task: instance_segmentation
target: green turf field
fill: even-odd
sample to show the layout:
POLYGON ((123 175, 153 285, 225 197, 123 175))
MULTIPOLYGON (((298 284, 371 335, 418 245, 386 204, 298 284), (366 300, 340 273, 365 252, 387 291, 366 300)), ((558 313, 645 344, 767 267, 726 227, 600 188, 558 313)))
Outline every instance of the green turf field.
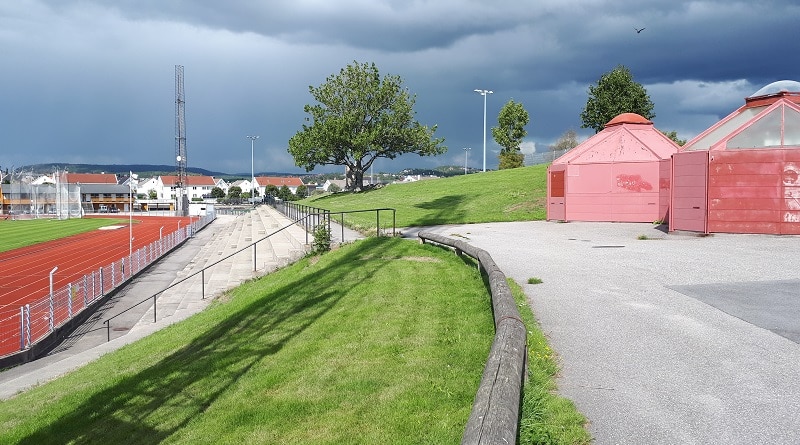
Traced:
POLYGON ((97 229, 104 226, 119 224, 128 224, 128 220, 118 219, 96 218, 76 218, 64 220, 48 219, 24 220, 0 220, 0 252, 12 250, 30 245, 53 240, 97 229))

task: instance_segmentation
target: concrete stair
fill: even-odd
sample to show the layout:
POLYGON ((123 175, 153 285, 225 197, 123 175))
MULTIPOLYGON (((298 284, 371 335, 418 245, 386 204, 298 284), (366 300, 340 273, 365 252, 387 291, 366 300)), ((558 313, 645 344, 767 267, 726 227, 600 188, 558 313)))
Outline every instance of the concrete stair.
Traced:
MULTIPOLYGON (((173 284, 232 254, 240 249, 245 249, 204 271, 204 285, 200 274, 168 289, 159 296, 156 309, 158 322, 167 321, 173 322, 181 320, 204 309, 216 297, 250 279, 266 274, 301 258, 308 250, 305 241, 305 231, 301 227, 293 225, 263 240, 266 236, 291 223, 285 216, 268 206, 261 206, 248 213, 236 216, 222 214, 211 224, 188 242, 203 243, 197 256, 178 274, 173 284), (255 269, 253 263, 253 248, 249 246, 257 240, 255 269)), ((134 329, 154 324, 152 307, 142 317, 134 329)))

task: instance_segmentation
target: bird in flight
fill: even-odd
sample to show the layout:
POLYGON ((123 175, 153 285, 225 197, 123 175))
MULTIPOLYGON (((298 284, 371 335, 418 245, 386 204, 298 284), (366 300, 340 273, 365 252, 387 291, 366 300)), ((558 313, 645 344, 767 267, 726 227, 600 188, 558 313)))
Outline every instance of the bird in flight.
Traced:
POLYGON ((633 28, 636 30, 637 34, 642 32, 645 28, 644 27, 640 29, 639 29, 635 27, 633 28))

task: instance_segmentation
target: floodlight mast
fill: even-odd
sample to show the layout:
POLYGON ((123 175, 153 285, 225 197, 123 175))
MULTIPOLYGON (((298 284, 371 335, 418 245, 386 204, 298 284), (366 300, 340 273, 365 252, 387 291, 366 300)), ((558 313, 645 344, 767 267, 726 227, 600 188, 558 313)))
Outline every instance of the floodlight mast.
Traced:
POLYGON ((176 182, 176 216, 185 216, 188 212, 188 199, 184 199, 184 188, 186 187, 187 175, 186 169, 187 165, 186 131, 185 126, 185 108, 184 85, 184 70, 182 65, 175 65, 175 103, 176 107, 175 124, 175 153, 177 177, 176 182))
POLYGON ((487 171, 486 170, 486 102, 486 98, 488 94, 493 94, 493 91, 489 90, 481 89, 475 89, 474 91, 480 94, 484 97, 483 118, 483 172, 487 171))

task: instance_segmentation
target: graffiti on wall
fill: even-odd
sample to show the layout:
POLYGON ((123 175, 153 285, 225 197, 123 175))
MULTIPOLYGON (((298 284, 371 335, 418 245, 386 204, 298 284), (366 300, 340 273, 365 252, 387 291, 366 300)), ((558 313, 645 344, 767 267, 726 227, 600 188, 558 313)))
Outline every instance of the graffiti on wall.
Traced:
POLYGON ((642 176, 637 174, 635 175, 619 174, 616 178, 617 187, 627 190, 636 192, 649 191, 653 189, 652 185, 641 177, 642 176))
POLYGON ((800 170, 796 164, 788 161, 785 165, 782 178, 785 204, 785 211, 783 217, 783 222, 800 222, 800 170))

